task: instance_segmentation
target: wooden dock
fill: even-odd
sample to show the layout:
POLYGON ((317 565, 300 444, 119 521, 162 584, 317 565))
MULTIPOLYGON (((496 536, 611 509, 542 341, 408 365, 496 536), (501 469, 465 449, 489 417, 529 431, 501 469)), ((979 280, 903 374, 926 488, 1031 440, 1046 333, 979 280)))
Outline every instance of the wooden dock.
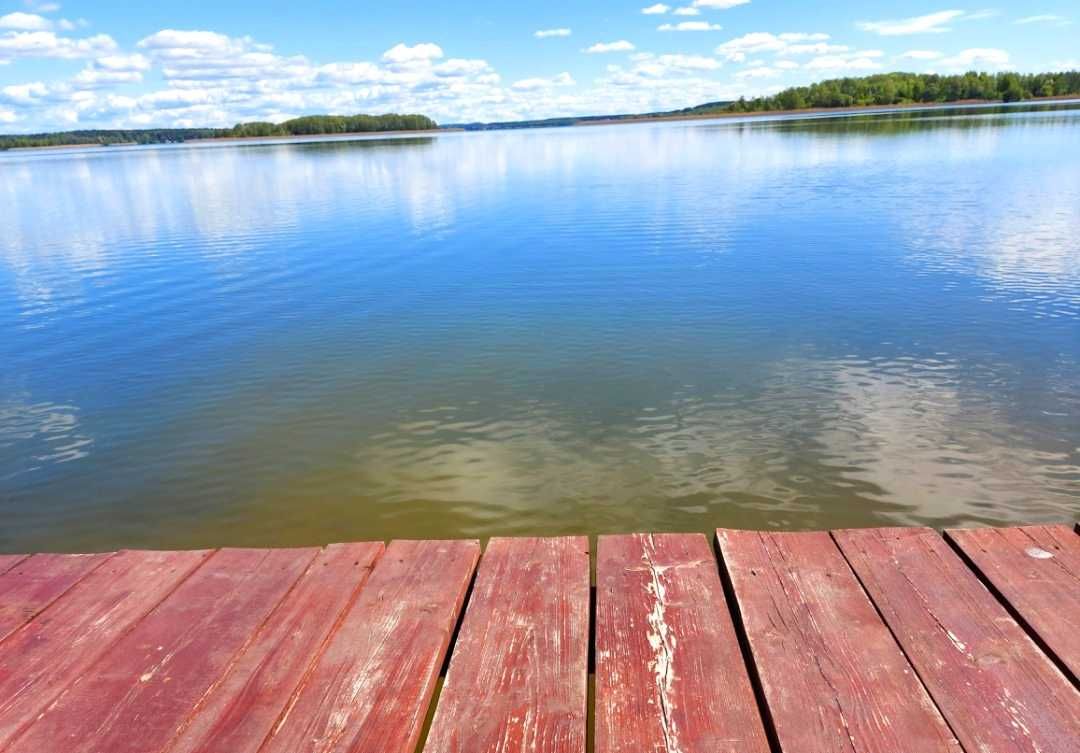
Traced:
POLYGON ((0 555, 0 753, 584 753, 1076 753, 1080 748, 1080 535, 1067 526, 937 531, 923 528, 849 530, 808 534, 717 530, 715 545, 700 533, 600 536, 593 564, 587 537, 492 539, 483 553, 477 541, 398 541, 301 549, 0 555))

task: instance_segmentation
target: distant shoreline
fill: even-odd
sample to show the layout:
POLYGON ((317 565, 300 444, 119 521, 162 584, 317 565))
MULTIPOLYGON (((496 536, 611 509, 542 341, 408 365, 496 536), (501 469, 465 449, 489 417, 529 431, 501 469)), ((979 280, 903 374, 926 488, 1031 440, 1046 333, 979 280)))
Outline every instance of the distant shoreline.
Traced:
POLYGON ((358 137, 365 136, 378 137, 400 135, 417 135, 461 131, 461 128, 434 128, 428 129, 373 131, 362 131, 341 133, 267 136, 237 136, 202 138, 188 139, 181 143, 188 144, 199 144, 223 142, 227 143, 244 142, 287 141, 287 142, 310 141, 354 140, 358 137))
MULTIPOLYGON (((667 122, 723 120, 738 118, 757 118, 771 116, 814 115, 836 115, 883 112, 945 110, 958 107, 1003 105, 1020 106, 1027 104, 1080 101, 1078 95, 1059 95, 1048 97, 1036 97, 1012 103, 1004 103, 999 100, 967 99, 944 103, 912 103, 888 105, 865 105, 831 108, 809 108, 789 110, 770 110, 746 112, 732 112, 722 111, 698 114, 628 116, 583 120, 564 125, 532 126, 528 130, 569 127, 585 127, 667 122)), ((284 143, 346 141, 359 140, 365 137, 380 138, 399 136, 435 135, 442 133, 473 132, 469 128, 454 126, 429 129, 362 131, 344 133, 262 136, 231 136, 194 138, 168 143, 175 146, 194 145, 279 142, 284 143)), ((79 149, 96 150, 140 145, 136 143, 116 143, 112 144, 63 144, 43 146, 10 147, 0 152, 49 151, 79 149)), ((489 128, 481 130, 526 130, 517 128, 489 128)))
POLYGON ((911 103, 887 105, 860 105, 832 108, 808 108, 788 110, 767 110, 744 112, 719 111, 699 114, 629 116, 607 119, 599 119, 575 122, 572 126, 586 126, 611 125, 673 121, 689 121, 785 115, 814 114, 854 114, 871 111, 934 110, 975 105, 1001 105, 1018 106, 1024 104, 1073 101, 1080 101, 1080 97, 1074 94, 1045 97, 1035 97, 1012 103, 1005 103, 1000 100, 968 99, 944 103, 911 103))

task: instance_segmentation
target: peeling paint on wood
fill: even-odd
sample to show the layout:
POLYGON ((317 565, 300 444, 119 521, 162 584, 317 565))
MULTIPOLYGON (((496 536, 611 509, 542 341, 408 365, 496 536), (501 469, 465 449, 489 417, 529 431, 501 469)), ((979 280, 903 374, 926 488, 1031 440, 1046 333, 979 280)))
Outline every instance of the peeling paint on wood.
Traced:
POLYGON ((965 749, 982 753, 1075 753, 1080 735, 1080 693, 1043 653, 937 533, 929 529, 870 529, 833 532, 838 544, 965 749))
POLYGON ((263 748, 263 753, 413 753, 440 669, 480 552, 478 541, 395 541, 389 546, 352 607, 263 748))
POLYGON ((961 753, 959 745, 828 533, 777 533, 719 530, 717 535, 724 567, 730 578, 777 737, 784 751, 823 753, 961 753))
POLYGON ((68 753, 149 753, 159 751, 222 674, 315 556, 317 550, 221 550, 208 559, 196 572, 108 651, 88 673, 68 687, 4 753, 42 753, 53 750, 68 753))
POLYGON ((586 718, 589 624, 589 567, 588 540, 584 537, 555 538, 493 538, 484 553, 424 753, 585 753, 586 718))
POLYGON ((1080 539, 1069 526, 1022 527, 1003 529, 956 529, 947 531, 946 535, 958 546, 1067 670, 1075 685, 1080 677, 1080 539))
POLYGON ((14 563, 11 568, 0 576, 0 642, 10 635, 45 609, 80 580, 107 560, 112 554, 73 555, 38 554, 14 563))
POLYGON ((120 636, 154 608, 186 577, 205 560, 209 551, 188 552, 120 552, 77 583, 63 598, 0 646, 0 751, 15 736, 29 725, 73 680, 83 676, 120 636))
POLYGON ((702 534, 637 534, 621 536, 601 536, 598 543, 596 645, 596 753, 764 753, 770 749, 728 610, 713 551, 702 534))
POLYGON ((261 747, 331 633, 367 578, 384 548, 381 543, 329 545, 318 555, 262 627, 249 646, 199 707, 167 748, 168 753, 256 753, 261 747))

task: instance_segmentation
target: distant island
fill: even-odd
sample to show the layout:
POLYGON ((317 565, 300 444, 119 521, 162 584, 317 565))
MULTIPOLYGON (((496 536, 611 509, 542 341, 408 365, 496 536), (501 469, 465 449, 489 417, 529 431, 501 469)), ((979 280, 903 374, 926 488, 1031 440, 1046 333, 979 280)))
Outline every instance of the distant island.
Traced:
POLYGON ((484 130, 550 127, 762 113, 791 112, 869 107, 909 107, 974 102, 1011 102, 1080 96, 1080 70, 1049 73, 1022 74, 1011 72, 993 74, 976 72, 954 75, 922 74, 899 72, 832 79, 805 86, 788 88, 771 96, 706 103, 685 109, 633 114, 573 116, 521 121, 456 123, 441 126, 427 116, 416 114, 354 115, 309 115, 279 123, 261 122, 240 123, 230 128, 87 130, 21 135, 0 135, 0 149, 67 146, 178 143, 193 140, 359 134, 363 133, 447 129, 484 130))
POLYGON ((194 140, 228 138, 280 137, 400 131, 421 131, 439 128, 435 121, 425 115, 407 114, 361 115, 346 116, 320 115, 303 116, 279 123, 261 122, 240 123, 231 128, 86 130, 24 135, 0 135, 0 149, 43 147, 179 143, 194 140))

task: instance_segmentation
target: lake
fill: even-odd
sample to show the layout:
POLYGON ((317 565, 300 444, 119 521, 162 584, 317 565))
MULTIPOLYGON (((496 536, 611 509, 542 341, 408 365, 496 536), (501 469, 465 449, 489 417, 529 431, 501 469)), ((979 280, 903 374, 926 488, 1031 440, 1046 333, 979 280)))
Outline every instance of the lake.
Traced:
POLYGON ((297 544, 364 539, 713 529, 717 526, 794 529, 903 524, 945 526, 1070 520, 1080 514, 1080 105, 828 117, 696 121, 276 144, 223 144, 4 153, 0 163, 0 551, 297 544))

